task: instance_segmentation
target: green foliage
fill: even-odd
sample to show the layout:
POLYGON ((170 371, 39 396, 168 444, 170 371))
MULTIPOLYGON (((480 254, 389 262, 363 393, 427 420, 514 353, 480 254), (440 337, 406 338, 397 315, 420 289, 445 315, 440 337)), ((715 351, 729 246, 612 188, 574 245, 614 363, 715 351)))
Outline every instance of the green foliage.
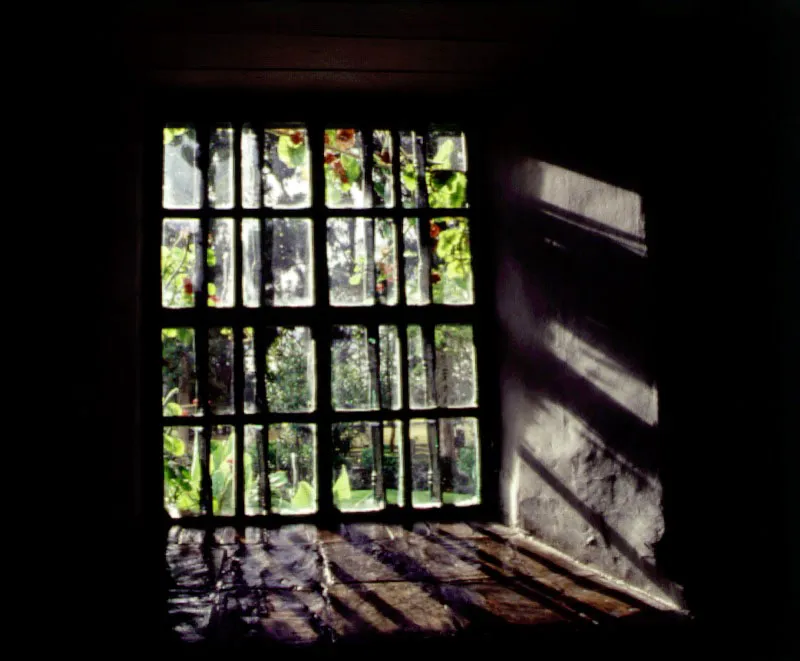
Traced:
POLYGON ((352 495, 349 477, 345 465, 342 465, 339 477, 338 477, 333 486, 333 494, 334 504, 338 505, 343 501, 350 500, 352 495))
POLYGON ((278 140, 278 156, 283 163, 288 167, 293 168, 300 167, 305 163, 306 155, 305 140, 295 144, 289 135, 281 135, 278 140))

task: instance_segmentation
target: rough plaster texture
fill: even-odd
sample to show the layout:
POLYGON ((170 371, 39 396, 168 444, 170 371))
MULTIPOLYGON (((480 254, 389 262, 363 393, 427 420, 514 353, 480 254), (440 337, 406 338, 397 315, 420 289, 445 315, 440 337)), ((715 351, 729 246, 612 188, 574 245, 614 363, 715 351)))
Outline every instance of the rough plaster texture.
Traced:
MULTIPOLYGON (((572 557, 657 596, 682 604, 680 589, 662 577, 656 565, 656 548, 665 531, 657 449, 658 398, 656 385, 593 341, 583 320, 565 306, 545 280, 559 277, 536 262, 513 236, 527 236, 532 243, 543 239, 519 228, 531 222, 529 200, 540 199, 643 239, 644 229, 640 199, 634 193, 525 157, 506 176, 512 187, 500 210, 507 240, 499 244, 496 306, 507 349, 501 370, 501 412, 503 423, 501 493, 507 523, 520 527, 572 557)), ((589 279, 580 286, 591 289, 595 284, 589 279)))

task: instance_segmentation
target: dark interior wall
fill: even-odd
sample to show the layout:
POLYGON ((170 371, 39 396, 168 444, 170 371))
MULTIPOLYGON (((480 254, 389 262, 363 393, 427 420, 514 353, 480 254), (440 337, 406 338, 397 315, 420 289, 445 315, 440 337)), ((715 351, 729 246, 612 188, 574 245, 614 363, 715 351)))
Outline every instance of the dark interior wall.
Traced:
MULTIPOLYGON (((782 196, 788 182, 778 178, 787 158, 789 69, 779 44, 789 44, 790 29, 773 14, 688 21, 682 16, 630 21, 530 17, 539 39, 525 41, 529 54, 485 77, 467 70, 459 85, 493 89, 496 109, 514 108, 504 115, 536 126, 529 140, 539 158, 643 194, 654 288, 647 323, 653 327, 657 350, 631 350, 655 374, 659 387, 659 447, 665 530, 655 552, 660 571, 685 587, 689 606, 710 622, 730 621, 766 631, 769 645, 780 639, 779 623, 789 604, 789 520, 798 520, 791 504, 789 450, 796 436, 788 425, 790 382, 787 303, 796 292, 781 275, 791 272, 797 235, 781 214, 791 208, 782 196), (769 613, 745 606, 766 602, 776 605, 769 613), (739 578, 741 562, 749 575, 739 578)), ((79 524, 85 535, 65 551, 63 562, 82 568, 64 573, 73 593, 89 592, 94 599, 76 618, 108 633, 135 626, 141 643, 155 626, 159 542, 151 524, 140 516, 146 495, 139 492, 139 450, 144 442, 139 427, 140 196, 141 109, 147 98, 141 56, 125 49, 126 41, 152 42, 138 22, 112 15, 98 31, 97 16, 73 20, 66 55, 74 73, 64 84, 63 99, 83 99, 75 120, 102 116, 105 130, 94 133, 88 149, 73 155, 66 199, 85 187, 85 173, 92 173, 94 204, 71 222, 62 240, 87 258, 69 262, 75 280, 86 283, 86 296, 63 313, 66 320, 85 313, 93 321, 90 332, 67 329, 66 345, 71 347, 69 399, 90 431, 84 438, 96 450, 75 468, 98 479, 69 485, 76 503, 94 503, 91 512, 109 523, 88 530, 83 518, 64 518, 64 532, 79 524), (92 552, 100 542, 108 552, 92 552)), ((460 78, 456 71, 422 74, 374 72, 354 77, 330 71, 323 78, 329 86, 391 80, 396 89, 423 88, 460 78)), ((467 36, 499 22, 477 18, 460 27, 467 36)), ((299 87, 309 84, 309 73, 275 73, 299 87)), ((241 84, 261 86, 270 78, 251 71, 241 75, 241 84)), ((523 21, 508 19, 512 35, 524 39, 523 21)), ((327 21, 317 30, 349 29, 341 23, 327 21)), ((206 76, 195 73, 188 79, 201 86, 206 76)), ((594 243, 575 243, 605 255, 594 243)), ((423 22, 436 38, 436 22, 423 22)), ((547 263, 543 248, 536 256, 547 263)))

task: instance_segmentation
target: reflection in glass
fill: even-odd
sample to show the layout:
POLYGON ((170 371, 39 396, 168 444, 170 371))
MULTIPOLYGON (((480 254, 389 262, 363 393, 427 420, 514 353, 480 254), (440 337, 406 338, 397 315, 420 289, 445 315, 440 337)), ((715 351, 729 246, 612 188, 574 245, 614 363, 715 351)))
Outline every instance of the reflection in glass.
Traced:
POLYGON ((233 190, 234 170, 233 147, 233 130, 230 124, 214 128, 211 135, 210 154, 208 177, 208 199, 212 208, 221 209, 233 209, 233 190))
POLYGON ((243 302, 245 307, 254 308, 260 306, 260 297, 262 262, 260 220, 255 218, 242 218, 242 276, 243 302))
POLYGON ((257 135, 250 124, 244 124, 241 133, 241 181, 242 207, 248 209, 260 208, 260 182, 258 144, 257 135))
POLYGON ((265 249, 264 256, 265 300, 267 305, 292 307, 311 306, 314 302, 313 290, 312 225, 310 219, 300 218, 275 218, 265 220, 265 249))

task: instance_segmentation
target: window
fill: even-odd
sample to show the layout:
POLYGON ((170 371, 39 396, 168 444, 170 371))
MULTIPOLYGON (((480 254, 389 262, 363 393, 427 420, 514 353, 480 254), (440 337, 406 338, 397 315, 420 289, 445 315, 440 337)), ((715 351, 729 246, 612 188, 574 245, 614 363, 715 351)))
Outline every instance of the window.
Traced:
POLYGON ((163 503, 171 518, 232 517, 238 520, 368 516, 389 518, 425 509, 458 513, 481 503, 481 453, 478 376, 474 331, 478 313, 473 278, 466 136, 458 126, 357 126, 291 123, 167 123, 163 125, 160 209, 161 293, 158 313, 162 350, 163 503))

